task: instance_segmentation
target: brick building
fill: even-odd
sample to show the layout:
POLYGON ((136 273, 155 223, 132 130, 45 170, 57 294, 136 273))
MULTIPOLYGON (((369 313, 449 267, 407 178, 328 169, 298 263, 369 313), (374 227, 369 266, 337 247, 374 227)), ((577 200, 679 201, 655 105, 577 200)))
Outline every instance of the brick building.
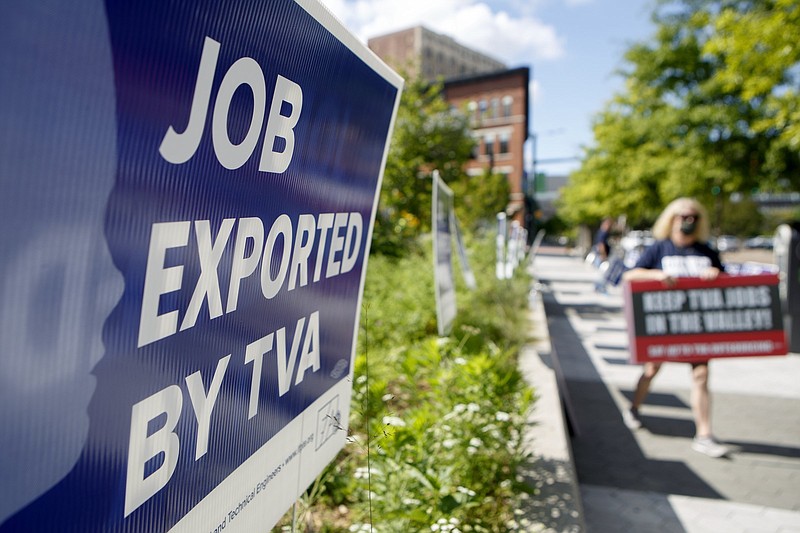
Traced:
POLYGON ((426 80, 444 79, 444 97, 452 106, 466 111, 470 117, 473 134, 477 142, 474 156, 467 164, 466 172, 477 179, 487 169, 505 175, 509 181, 510 195, 506 212, 522 224, 526 223, 525 200, 526 173, 524 163, 524 146, 528 138, 529 112, 528 88, 530 75, 528 67, 509 69, 501 62, 459 44, 451 38, 419 26, 369 39, 368 47, 391 66, 411 76, 419 74, 426 80))
POLYGON ((388 64, 405 75, 412 77, 420 75, 425 79, 432 82, 440 78, 447 79, 506 69, 506 65, 499 61, 486 55, 461 45, 451 38, 434 32, 421 26, 411 28, 368 39, 368 47, 388 64))
POLYGON ((478 177, 488 169, 507 177, 510 189, 509 203, 506 212, 523 224, 525 213, 525 189, 526 177, 524 157, 524 146, 528 137, 529 111, 528 89, 529 83, 529 68, 523 67, 502 71, 446 81, 444 87, 445 99, 454 106, 468 111, 471 122, 473 135, 476 141, 476 149, 466 168, 468 175, 478 177))

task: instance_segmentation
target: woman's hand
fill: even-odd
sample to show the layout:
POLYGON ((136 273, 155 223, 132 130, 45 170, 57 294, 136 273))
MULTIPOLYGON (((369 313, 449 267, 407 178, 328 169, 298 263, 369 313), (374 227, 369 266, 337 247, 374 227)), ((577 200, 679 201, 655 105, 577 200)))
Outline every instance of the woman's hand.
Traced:
POLYGON ((659 269, 634 268, 625 272, 623 275, 623 280, 651 280, 660 281, 670 288, 676 284, 676 279, 659 269))
POLYGON ((656 270, 660 275, 657 277, 665 286, 670 287, 674 287, 677 283, 677 279, 674 277, 660 270, 656 270))

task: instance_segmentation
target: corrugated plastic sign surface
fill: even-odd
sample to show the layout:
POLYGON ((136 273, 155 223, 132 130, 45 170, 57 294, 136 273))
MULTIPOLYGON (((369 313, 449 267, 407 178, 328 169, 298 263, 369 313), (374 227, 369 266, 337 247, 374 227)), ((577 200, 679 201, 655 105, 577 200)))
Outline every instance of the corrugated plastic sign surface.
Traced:
POLYGON ((344 445, 351 390, 352 364, 361 293, 382 171, 402 81, 313 1, 100 1, 12 0, 0 6, 0 67, 3 73, 0 144, 2 271, 0 290, 0 531, 267 531, 344 445))

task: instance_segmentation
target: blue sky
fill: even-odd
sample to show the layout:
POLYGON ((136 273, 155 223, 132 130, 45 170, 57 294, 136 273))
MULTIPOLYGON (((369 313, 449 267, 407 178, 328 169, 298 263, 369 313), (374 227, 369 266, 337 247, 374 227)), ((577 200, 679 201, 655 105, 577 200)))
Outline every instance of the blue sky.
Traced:
POLYGON ((462 44, 481 51, 504 62, 510 67, 527 66, 532 69, 532 113, 531 130, 537 133, 537 158, 542 162, 538 169, 549 174, 562 174, 577 167, 577 163, 546 164, 546 160, 572 157, 580 154, 580 146, 592 143, 591 119, 623 84, 621 78, 612 73, 621 66, 622 55, 630 43, 651 36, 653 29, 649 19, 653 0, 321 0, 348 28, 366 43, 367 38, 421 24, 437 32, 451 36, 462 44))

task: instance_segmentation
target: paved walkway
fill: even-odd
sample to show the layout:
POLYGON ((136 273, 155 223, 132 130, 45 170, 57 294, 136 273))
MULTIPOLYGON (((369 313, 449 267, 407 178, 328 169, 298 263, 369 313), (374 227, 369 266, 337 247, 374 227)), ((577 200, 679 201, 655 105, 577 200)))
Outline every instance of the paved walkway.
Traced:
MULTIPOLYGON (((644 428, 633 432, 624 426, 620 413, 629 403, 641 367, 628 363, 626 324, 622 315, 621 289, 613 288, 607 296, 593 292, 594 270, 579 258, 568 254, 563 249, 542 247, 531 265, 546 316, 548 343, 540 336, 537 348, 542 362, 557 371, 572 433, 571 450, 559 459, 573 462, 581 490, 572 512, 582 513, 582 520, 574 520, 561 528, 556 521, 551 531, 642 532, 800 533, 800 356, 717 359, 709 363, 714 431, 718 439, 736 449, 727 459, 711 459, 690 449, 694 429, 689 404, 690 366, 685 364, 664 364, 641 411, 644 428)), ((550 485, 563 481, 554 475, 550 485)))

